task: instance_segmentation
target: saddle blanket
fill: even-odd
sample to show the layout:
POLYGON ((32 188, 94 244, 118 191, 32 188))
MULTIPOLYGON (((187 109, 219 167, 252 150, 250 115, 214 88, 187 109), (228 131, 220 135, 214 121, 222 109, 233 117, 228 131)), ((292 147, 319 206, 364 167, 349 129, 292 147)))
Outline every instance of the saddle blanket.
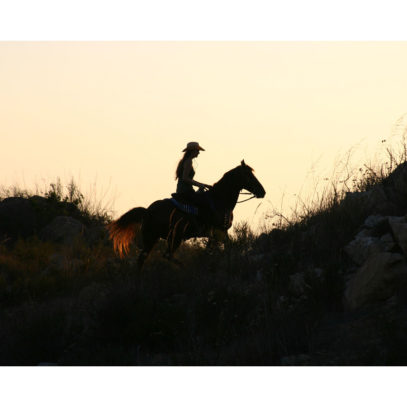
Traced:
POLYGON ((178 209, 188 214, 194 215, 198 215, 198 208, 190 204, 182 203, 173 198, 170 199, 170 200, 177 208, 178 209))

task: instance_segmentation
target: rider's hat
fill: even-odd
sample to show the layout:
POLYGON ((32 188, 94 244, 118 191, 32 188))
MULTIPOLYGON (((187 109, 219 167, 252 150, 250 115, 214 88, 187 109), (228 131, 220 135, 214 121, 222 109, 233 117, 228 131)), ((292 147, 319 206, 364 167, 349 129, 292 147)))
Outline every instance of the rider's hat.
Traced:
POLYGON ((198 142, 189 142, 184 150, 181 151, 184 152, 188 150, 198 150, 205 151, 199 144, 198 142))

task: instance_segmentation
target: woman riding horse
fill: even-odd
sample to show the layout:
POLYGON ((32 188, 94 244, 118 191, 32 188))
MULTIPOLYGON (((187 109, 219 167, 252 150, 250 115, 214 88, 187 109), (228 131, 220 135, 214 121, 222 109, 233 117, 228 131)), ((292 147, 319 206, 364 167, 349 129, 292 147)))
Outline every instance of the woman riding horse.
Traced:
MULTIPOLYGON (((211 218, 216 217, 216 214, 210 206, 207 194, 203 194, 204 190, 209 190, 211 186, 194 180, 195 172, 191 161, 198 156, 201 151, 205 151, 199 144, 198 142, 189 142, 183 151, 184 155, 179 162, 177 166, 175 179, 178 180, 176 193, 171 195, 176 199, 183 202, 197 206, 199 209, 199 220, 203 223, 207 223, 211 218), (193 189, 193 185, 199 188, 197 192, 193 189)), ((194 216, 191 220, 194 224, 195 228, 199 228, 197 220, 194 216)))
MULTIPOLYGON (((143 244, 142 250, 138 259, 138 265, 140 269, 148 255, 159 238, 168 240, 166 257, 172 261, 174 253, 182 241, 194 237, 205 237, 201 230, 195 228, 190 216, 178 209, 170 199, 164 199, 153 202, 148 208, 139 207, 131 209, 117 220, 108 225, 109 235, 112 240, 115 251, 122 257, 129 253, 130 245, 134 240, 140 225, 143 244)), ((231 214, 237 202, 240 191, 244 189, 252 193, 254 197, 261 198, 265 197, 265 190, 253 173, 253 169, 247 165, 243 160, 239 166, 229 171, 208 191, 201 193, 210 199, 217 213, 223 214, 221 223, 213 222, 212 226, 227 231, 231 226, 231 214)))
POLYGON ((205 151, 199 144, 198 142, 189 142, 186 147, 183 151, 184 155, 179 162, 177 166, 175 179, 178 180, 176 193, 182 194, 191 195, 195 193, 193 186, 197 186, 200 190, 208 189, 211 187, 206 184, 201 183, 197 181, 193 180, 195 173, 192 163, 192 160, 198 156, 201 151, 205 151))

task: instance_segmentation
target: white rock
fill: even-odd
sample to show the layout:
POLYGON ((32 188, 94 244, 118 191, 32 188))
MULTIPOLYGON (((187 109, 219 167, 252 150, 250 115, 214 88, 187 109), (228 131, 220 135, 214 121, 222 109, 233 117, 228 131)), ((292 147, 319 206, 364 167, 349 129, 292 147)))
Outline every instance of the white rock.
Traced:
POLYGON ((343 248, 348 255, 356 264, 361 265, 369 258, 372 254, 381 252, 385 250, 385 246, 383 242, 382 243, 378 237, 369 236, 369 234, 366 230, 362 230, 348 245, 343 248))
POLYGON ((407 276, 407 266, 402 255, 395 253, 379 253, 371 256, 350 280, 344 294, 344 302, 345 308, 352 310, 356 309, 366 304, 380 300, 384 300, 392 296, 399 281, 407 276))
POLYGON ((407 223, 405 217, 388 217, 389 223, 396 240, 398 244, 401 248, 406 256, 407 254, 407 223))
POLYGON ((373 228, 386 220, 386 217, 385 217, 381 215, 372 215, 365 219, 364 226, 369 228, 373 228))

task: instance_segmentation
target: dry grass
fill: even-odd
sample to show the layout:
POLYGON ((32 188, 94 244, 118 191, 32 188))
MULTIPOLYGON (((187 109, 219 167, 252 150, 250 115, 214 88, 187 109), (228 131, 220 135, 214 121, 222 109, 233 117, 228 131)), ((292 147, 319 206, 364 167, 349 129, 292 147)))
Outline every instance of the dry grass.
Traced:
MULTIPOLYGON (((345 177, 338 177, 312 201, 300 201, 291 219, 278 212, 272 214, 275 226, 258 237, 246 222, 235 225, 230 241, 224 245, 208 248, 199 239, 182 245, 177 253, 184 266, 179 267, 163 259, 164 243, 160 241, 141 272, 137 269, 134 250, 126 260, 116 257, 110 242, 102 239, 97 244, 90 246, 80 239, 68 246, 46 243, 35 238, 20 241, 12 248, 0 243, 0 364, 35 364, 49 362, 68 365, 278 365, 296 355, 305 355, 303 363, 315 362, 321 359, 309 359, 315 350, 315 338, 321 322, 333 313, 341 313, 344 278, 349 262, 342 250, 368 214, 357 200, 345 200, 347 192, 363 192, 381 183, 406 158, 405 151, 400 156, 388 149, 389 159, 375 167, 371 165, 350 172, 350 161, 344 161, 345 177), (303 279, 299 290, 293 283, 294 279, 303 279)), ((392 352, 379 358, 372 349, 360 360, 369 365, 401 362, 392 352)), ((398 326, 382 324, 386 344, 400 344, 405 339, 398 326)), ((56 188, 54 200, 64 200, 65 196, 56 188)), ((104 216, 97 216, 98 222, 105 226, 104 216)), ((66 198, 72 201, 81 197, 74 194, 66 198)), ((336 363, 347 360, 338 356, 336 363)))

